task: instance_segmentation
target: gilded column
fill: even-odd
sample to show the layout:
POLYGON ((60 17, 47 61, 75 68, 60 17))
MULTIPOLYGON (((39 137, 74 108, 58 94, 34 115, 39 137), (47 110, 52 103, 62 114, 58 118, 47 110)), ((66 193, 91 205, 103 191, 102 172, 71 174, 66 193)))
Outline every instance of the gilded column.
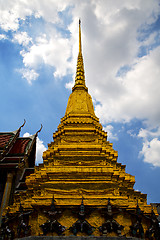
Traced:
POLYGON ((1 224, 1 223, 3 211, 8 205, 9 203, 10 196, 12 185, 13 177, 13 173, 8 173, 7 176, 7 180, 6 182, 4 191, 1 205, 0 212, 0 226, 1 224))

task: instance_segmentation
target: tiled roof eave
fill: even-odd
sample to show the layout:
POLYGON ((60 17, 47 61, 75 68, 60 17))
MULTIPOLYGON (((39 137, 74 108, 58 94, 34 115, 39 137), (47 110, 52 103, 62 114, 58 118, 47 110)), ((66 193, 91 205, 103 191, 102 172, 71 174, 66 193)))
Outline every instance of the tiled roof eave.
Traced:
POLYGON ((23 162, 24 159, 22 155, 22 157, 18 157, 14 156, 16 157, 5 157, 1 160, 0 161, 0 167, 5 164, 18 164, 22 162, 23 162))
POLYGON ((8 156, 13 156, 17 155, 18 156, 22 156, 26 155, 28 146, 32 140, 29 138, 24 138, 20 137, 22 138, 17 138, 15 143, 8 154, 8 156))
POLYGON ((2 168, 6 168, 9 169, 7 168, 12 169, 10 168, 14 169, 18 167, 19 163, 2 163, 1 165, 0 163, 0 167, 2 168))

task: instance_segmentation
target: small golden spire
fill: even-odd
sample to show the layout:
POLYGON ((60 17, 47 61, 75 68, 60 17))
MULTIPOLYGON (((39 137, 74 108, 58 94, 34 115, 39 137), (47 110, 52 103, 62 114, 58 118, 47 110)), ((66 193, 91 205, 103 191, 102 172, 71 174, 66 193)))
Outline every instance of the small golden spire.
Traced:
POLYGON ((79 18, 79 53, 82 53, 81 44, 81 20, 79 18))
POLYGON ((83 60, 82 51, 81 36, 81 21, 79 18, 79 51, 77 63, 77 68, 75 82, 75 86, 77 85, 81 85, 85 86, 85 82, 84 69, 83 60))

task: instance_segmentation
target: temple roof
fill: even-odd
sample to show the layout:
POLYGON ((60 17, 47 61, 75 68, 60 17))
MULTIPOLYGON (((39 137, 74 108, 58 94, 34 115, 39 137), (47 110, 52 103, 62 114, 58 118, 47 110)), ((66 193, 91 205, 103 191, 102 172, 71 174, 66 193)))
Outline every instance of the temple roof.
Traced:
POLYGON ((17 138, 16 141, 13 146, 9 152, 9 155, 18 155, 16 154, 25 155, 23 154, 27 153, 27 149, 28 149, 31 143, 32 139, 28 137, 29 138, 17 138))
MULTIPOLYGON (((1 168, 2 166, 2 165, 6 167, 13 167, 22 162, 23 162, 24 157, 27 156, 27 153, 32 150, 31 149, 33 144, 32 143, 34 139, 29 137, 27 138, 17 138, 15 142, 10 149, 10 150, 2 159, 0 163, 1 168)), ((32 160, 35 162, 35 159, 32 160)))
POLYGON ((22 163, 24 160, 28 162, 27 164, 31 165, 32 167, 35 163, 35 153, 31 158, 30 155, 31 151, 35 152, 36 151, 36 147, 35 142, 36 144, 36 140, 37 132, 35 135, 27 137, 19 137, 21 129, 24 126, 25 122, 24 120, 24 124, 17 130, 12 132, 1 132, 0 135, 0 167, 7 168, 14 168, 18 166, 18 164, 22 163))
POLYGON ((7 148, 12 141, 15 137, 17 135, 19 128, 18 130, 11 132, 1 132, 0 135, 0 153, 6 148, 7 148))

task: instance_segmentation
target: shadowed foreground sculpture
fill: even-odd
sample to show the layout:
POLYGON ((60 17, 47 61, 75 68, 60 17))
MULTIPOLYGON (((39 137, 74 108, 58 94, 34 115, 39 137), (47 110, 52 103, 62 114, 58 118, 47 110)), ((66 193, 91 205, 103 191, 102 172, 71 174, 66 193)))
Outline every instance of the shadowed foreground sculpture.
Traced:
POLYGON ((146 232, 146 236, 149 240, 153 240, 154 238, 159 240, 160 238, 160 223, 157 218, 153 210, 152 208, 152 210, 150 219, 151 221, 151 223, 147 231, 146 232))
POLYGON ((144 230, 142 224, 142 218, 143 214, 140 208, 139 207, 138 203, 137 201, 136 213, 134 215, 136 219, 135 223, 132 224, 132 226, 130 226, 131 236, 135 237, 144 238, 144 230))
POLYGON ((21 237, 25 237, 29 235, 30 235, 30 225, 27 224, 25 220, 25 216, 29 216, 30 215, 32 211, 26 212, 25 213, 22 206, 20 203, 19 212, 19 213, 17 217, 18 218, 18 222, 17 233, 18 238, 21 237))
POLYGON ((11 229, 9 225, 10 220, 11 222, 11 218, 9 214, 9 213, 5 213, 7 214, 2 218, 2 221, 0 231, 0 239, 3 240, 7 240, 5 239, 12 240, 14 237, 14 233, 11 229))
POLYGON ((62 235, 65 230, 65 227, 60 224, 57 220, 57 216, 60 212, 57 211, 54 203, 55 201, 53 196, 52 202, 50 207, 50 211, 44 211, 44 213, 48 215, 49 219, 50 220, 48 220, 44 223, 41 225, 40 226, 41 230, 42 228, 43 234, 44 235, 48 235, 46 234, 55 232, 59 235, 62 235))
POLYGON ((86 215, 85 208, 83 201, 83 197, 82 196, 82 201, 80 206, 79 209, 78 215, 78 219, 72 226, 71 228, 70 226, 70 231, 75 235, 77 235, 78 232, 84 233, 88 235, 91 235, 93 232, 95 228, 88 223, 85 219, 86 215))
POLYGON ((112 207, 110 202, 110 198, 108 198, 108 203, 106 208, 104 212, 105 222, 105 223, 101 224, 103 225, 99 227, 99 231, 104 235, 108 235, 106 234, 113 232, 120 236, 121 234, 122 229, 123 231, 124 226, 120 225, 117 221, 113 219, 113 214, 112 207))

